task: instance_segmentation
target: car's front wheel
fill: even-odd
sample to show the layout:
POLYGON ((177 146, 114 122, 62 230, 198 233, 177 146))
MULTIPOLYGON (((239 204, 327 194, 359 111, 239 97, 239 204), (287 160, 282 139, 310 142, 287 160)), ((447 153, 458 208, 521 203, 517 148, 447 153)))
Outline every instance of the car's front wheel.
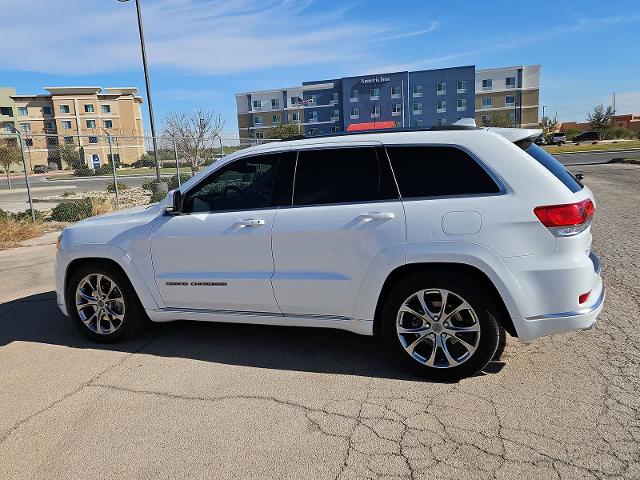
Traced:
POLYGON ((118 268, 106 263, 92 262, 81 266, 70 276, 67 293, 67 310, 83 334, 95 341, 105 343, 112 343, 132 334, 140 329, 146 322, 146 317, 135 292, 125 275, 118 268))
POLYGON ((465 275, 456 272, 438 271, 426 271, 414 274, 401 281, 389 294, 382 311, 382 332, 387 347, 400 362, 428 379, 439 381, 455 381, 481 371, 493 358, 498 346, 500 330, 497 320, 498 310, 490 300, 491 296, 465 275))

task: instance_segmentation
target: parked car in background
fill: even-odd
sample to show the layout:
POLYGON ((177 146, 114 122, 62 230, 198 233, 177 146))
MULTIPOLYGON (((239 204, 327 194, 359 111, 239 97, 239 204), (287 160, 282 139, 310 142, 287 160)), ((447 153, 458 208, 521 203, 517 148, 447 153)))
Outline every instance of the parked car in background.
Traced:
POLYGON ((592 252, 590 227, 595 208, 593 193, 547 152, 533 143, 541 130, 462 127, 449 126, 423 131, 350 134, 261 144, 226 156, 168 194, 161 203, 90 218, 65 229, 59 238, 56 265, 57 303, 87 337, 99 342, 115 342, 137 331, 148 319, 157 322, 184 320, 341 329, 364 335, 381 334, 391 355, 406 367, 432 380, 449 381, 476 374, 501 353, 507 333, 527 343, 544 335, 591 328, 603 306, 605 294, 598 257, 592 252))
POLYGON ((595 131, 585 131, 587 132, 583 132, 572 139, 573 142, 600 141, 601 140, 601 136, 599 132, 595 131))
POLYGON ((542 133, 537 137, 535 138, 534 143, 537 145, 543 145, 546 143, 545 138, 543 133, 542 133))
POLYGON ((565 143, 566 143, 566 134, 563 132, 555 132, 549 137, 549 141, 548 143, 552 145, 561 145, 565 143))
POLYGON ((35 165, 33 168, 33 172, 36 174, 46 173, 52 170, 51 169, 49 166, 41 165, 35 165))

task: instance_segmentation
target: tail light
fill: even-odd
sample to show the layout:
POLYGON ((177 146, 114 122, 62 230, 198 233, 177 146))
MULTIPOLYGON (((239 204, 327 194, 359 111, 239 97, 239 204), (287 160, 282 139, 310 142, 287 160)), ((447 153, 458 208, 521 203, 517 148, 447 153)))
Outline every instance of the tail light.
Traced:
POLYGON ((593 203, 590 199, 586 199, 576 203, 536 207, 534 213, 541 223, 549 229, 555 236, 567 236, 574 235, 583 231, 589 226, 592 217, 595 211, 595 207, 593 203))

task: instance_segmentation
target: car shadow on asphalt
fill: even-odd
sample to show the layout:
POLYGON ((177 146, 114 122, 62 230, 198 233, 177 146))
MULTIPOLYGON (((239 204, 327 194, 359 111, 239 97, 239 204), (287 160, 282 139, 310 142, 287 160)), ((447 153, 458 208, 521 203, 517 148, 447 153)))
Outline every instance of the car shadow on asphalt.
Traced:
MULTIPOLYGON (((184 321, 162 324, 152 324, 138 337, 115 344, 99 344, 86 339, 72 323, 59 310, 56 304, 55 292, 46 292, 0 304, 0 347, 16 341, 33 342, 65 346, 73 348, 143 353, 147 355, 183 358, 230 365, 320 373, 342 374, 408 380, 420 380, 416 376, 397 365, 387 356, 380 338, 359 335, 349 332, 330 329, 215 323, 184 321)), ((493 361, 480 375, 499 372, 504 364, 493 361)))

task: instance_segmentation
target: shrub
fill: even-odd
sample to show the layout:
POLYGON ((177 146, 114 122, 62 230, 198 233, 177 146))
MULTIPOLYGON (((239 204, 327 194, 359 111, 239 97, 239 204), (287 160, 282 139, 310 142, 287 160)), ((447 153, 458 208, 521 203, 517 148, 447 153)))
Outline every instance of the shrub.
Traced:
POLYGON ((92 204, 90 199, 85 199, 75 202, 62 202, 52 209, 50 218, 55 221, 70 222, 75 222, 92 216, 92 204))
MULTIPOLYGON (((28 209, 21 212, 13 213, 9 213, 10 218, 15 221, 32 221, 31 212, 32 210, 28 209)), ((43 212, 34 209, 34 215, 36 221, 40 221, 44 220, 45 216, 43 212)))
POLYGON ((99 168, 95 170, 95 175, 111 175, 113 174, 113 170, 111 164, 104 164, 99 167, 99 168))
MULTIPOLYGON (((178 188, 178 178, 176 174, 169 179, 167 183, 168 185, 168 190, 174 190, 178 188)), ((183 183, 190 179, 193 175, 186 173, 181 173, 180 176, 180 182, 183 183)))
POLYGON ((0 208, 0 221, 5 220, 9 217, 10 213, 0 208))
POLYGON ((94 170, 87 167, 83 167, 83 168, 74 169, 74 175, 77 176, 82 177, 93 176, 94 174, 94 170))
MULTIPOLYGON (((115 188, 115 183, 113 182, 109 182, 106 187, 106 191, 110 193, 115 193, 116 189, 115 188)), ((118 190, 120 191, 125 190, 129 187, 126 184, 118 182, 118 190)))
POLYGON ((154 192, 151 197, 149 203, 156 203, 162 201, 166 197, 166 193, 160 192, 154 192))
POLYGON ((155 180, 145 180, 142 185, 142 188, 146 190, 152 191, 152 185, 154 184, 155 180))
POLYGON ((134 162, 130 165, 135 168, 146 167, 151 167, 155 166, 155 156, 149 154, 145 154, 140 157, 140 159, 135 162, 134 162))
POLYGON ((75 192, 71 191, 66 191, 62 193, 62 195, 63 197, 67 197, 75 195, 75 192))

